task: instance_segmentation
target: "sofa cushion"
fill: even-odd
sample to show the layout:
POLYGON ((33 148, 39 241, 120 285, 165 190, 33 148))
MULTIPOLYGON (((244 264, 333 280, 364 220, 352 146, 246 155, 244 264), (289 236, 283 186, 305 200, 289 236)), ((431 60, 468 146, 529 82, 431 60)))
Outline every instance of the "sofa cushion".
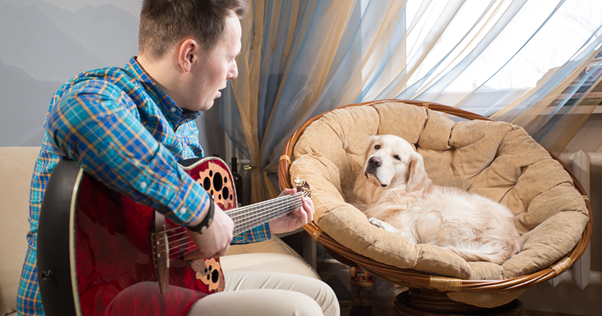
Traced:
POLYGON ((27 247, 26 235, 29 229, 28 219, 29 209, 28 205, 29 193, 29 188, 35 164, 40 148, 36 147, 0 147, 0 217, 3 221, 3 229, 0 229, 0 271, 0 315, 16 310, 16 299, 18 285, 27 247))
POLYGON ((264 271, 288 273, 308 276, 314 278, 321 279, 315 269, 308 263, 294 250, 277 236, 272 236, 272 239, 262 242, 231 246, 226 255, 219 259, 224 271, 264 271))

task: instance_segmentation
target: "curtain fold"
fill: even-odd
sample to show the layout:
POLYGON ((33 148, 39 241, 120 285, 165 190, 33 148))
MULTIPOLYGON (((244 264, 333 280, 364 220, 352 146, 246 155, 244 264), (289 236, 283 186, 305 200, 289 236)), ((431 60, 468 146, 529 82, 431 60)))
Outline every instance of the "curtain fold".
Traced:
POLYGON ((380 99, 411 99, 441 103, 523 126, 537 141, 558 155, 602 101, 601 67, 602 27, 602 3, 594 0, 570 1, 530 0, 450 0, 446 1, 412 0, 251 0, 249 14, 241 21, 243 32, 241 53, 237 59, 240 75, 227 86, 220 103, 220 122, 235 145, 250 161, 251 203, 277 196, 277 166, 284 144, 292 132, 313 116, 344 105, 380 99))

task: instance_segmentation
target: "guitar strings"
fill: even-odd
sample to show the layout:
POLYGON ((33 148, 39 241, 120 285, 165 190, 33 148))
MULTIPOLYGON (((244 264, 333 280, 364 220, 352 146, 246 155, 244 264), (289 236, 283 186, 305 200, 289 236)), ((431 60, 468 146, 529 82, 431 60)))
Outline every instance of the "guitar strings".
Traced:
MULTIPOLYGON (((243 216, 244 214, 248 214, 248 211, 251 211, 269 206, 281 206, 282 204, 281 202, 287 201, 300 195, 303 195, 304 193, 300 191, 292 195, 288 195, 279 197, 269 200, 261 202, 251 205, 243 207, 230 209, 225 211, 232 219, 236 216, 243 216)), ((165 231, 166 233, 178 230, 182 227, 174 227, 176 228, 169 229, 165 231)))
MULTIPOLYGON (((276 214, 283 211, 292 210, 296 209, 302 205, 301 199, 296 200, 294 204, 291 205, 289 200, 297 197, 303 193, 299 192, 298 194, 285 196, 275 199, 264 201, 269 203, 262 203, 261 207, 271 206, 271 209, 266 209, 258 213, 256 211, 254 218, 241 222, 241 224, 248 224, 257 221, 262 218, 266 218, 273 214, 276 214), (286 204, 287 204, 285 208, 279 208, 286 204)), ((190 243, 190 239, 189 236, 182 238, 176 240, 168 240, 169 251, 179 248, 179 250, 170 253, 170 257, 185 251, 187 250, 180 248, 190 243)), ((256 209, 251 211, 252 212, 261 208, 259 207, 249 207, 244 210, 245 214, 241 208, 233 209, 225 212, 229 215, 234 214, 233 220, 238 219, 244 215, 248 215, 250 210, 248 209, 256 209)), ((181 232, 166 236, 169 238, 182 235, 187 234, 186 230, 180 226, 175 228, 163 231, 164 232, 172 232, 176 230, 182 230, 181 232)), ((240 228, 236 230, 242 229, 241 233, 255 226, 246 228, 245 225, 239 225, 240 228)), ((158 249, 163 247, 164 243, 160 241, 158 249)), ((158 254, 165 254, 166 250, 160 250, 158 254)), ((287 212, 283 212, 284 215, 287 212)))
POLYGON ((288 205, 286 208, 282 209, 283 212, 275 212, 271 213, 267 212, 260 212, 255 214, 256 218, 249 219, 245 217, 239 216, 239 218, 244 218, 245 220, 241 222, 239 226, 235 230, 235 236, 242 232, 246 231, 262 223, 267 221, 265 220, 270 217, 269 215, 275 214, 284 215, 290 211, 294 210, 300 207, 302 204, 300 201, 292 205, 288 205))
MULTIPOLYGON (((266 210, 260 213, 254 220, 254 222, 259 222, 263 222, 265 218, 269 218, 271 214, 278 214, 279 212, 297 209, 301 204, 300 200, 294 204, 290 204, 285 208, 278 209, 274 210, 266 210)), ((178 251, 171 251, 179 247, 180 252, 185 251, 180 248, 189 244, 191 240, 190 240, 189 236, 175 240, 170 240, 168 241, 170 256, 174 255, 178 253, 178 251)), ((242 232, 247 231, 247 230, 256 226, 249 227, 253 225, 243 225, 234 230, 242 232)), ((168 236, 168 240, 171 237, 186 234, 188 233, 185 230, 180 233, 168 236)), ((165 245, 160 238, 159 248, 165 245)), ((242 222, 242 224, 248 224, 253 222, 252 220, 242 222)), ((157 253, 165 254, 166 250, 162 250, 157 253)), ((283 203, 279 203, 275 206, 282 206, 283 203)), ((240 234, 239 232, 234 235, 240 234)), ((184 229, 180 227, 179 229, 184 229)), ((282 213, 285 214, 286 212, 282 213)))
POLYGON ((273 205, 279 206, 291 200, 295 199, 303 193, 299 192, 295 194, 283 196, 273 199, 250 205, 249 206, 227 210, 226 212, 230 217, 242 215, 247 214, 247 211, 260 209, 273 205))

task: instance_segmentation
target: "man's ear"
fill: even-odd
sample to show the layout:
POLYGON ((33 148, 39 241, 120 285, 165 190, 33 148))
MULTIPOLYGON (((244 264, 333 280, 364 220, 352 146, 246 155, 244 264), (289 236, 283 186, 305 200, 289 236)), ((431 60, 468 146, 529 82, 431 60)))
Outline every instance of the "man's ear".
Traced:
POLYGON ((408 171, 406 185, 406 191, 411 192, 416 191, 427 188, 432 182, 428 177, 425 168, 423 159, 421 155, 417 153, 413 153, 411 160, 408 167, 408 171))
POLYGON ((198 58, 197 55, 199 52, 200 47, 196 41, 192 39, 186 39, 180 44, 178 52, 178 63, 181 69, 185 72, 190 72, 193 64, 196 60, 198 58))

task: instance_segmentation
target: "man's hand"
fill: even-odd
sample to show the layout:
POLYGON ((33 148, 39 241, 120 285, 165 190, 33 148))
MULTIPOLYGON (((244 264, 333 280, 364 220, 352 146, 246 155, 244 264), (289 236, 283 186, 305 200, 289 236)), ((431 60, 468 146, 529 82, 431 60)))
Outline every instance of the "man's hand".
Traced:
POLYGON ((190 237, 197 247, 195 250, 189 252, 184 255, 184 260, 191 260, 209 258, 214 258, 223 256, 227 251, 233 238, 233 234, 234 224, 231 218, 220 208, 218 204, 215 204, 213 221, 211 224, 203 234, 201 234, 187 230, 190 236, 190 237))
MULTIPOLYGON (((286 215, 273 220, 269 222, 270 230, 272 234, 284 233, 286 232, 293 231, 312 221, 315 210, 311 199, 307 197, 303 197, 302 200, 303 206, 296 210, 286 215)), ((296 189, 284 189, 279 196, 294 194, 296 193, 296 189)))

